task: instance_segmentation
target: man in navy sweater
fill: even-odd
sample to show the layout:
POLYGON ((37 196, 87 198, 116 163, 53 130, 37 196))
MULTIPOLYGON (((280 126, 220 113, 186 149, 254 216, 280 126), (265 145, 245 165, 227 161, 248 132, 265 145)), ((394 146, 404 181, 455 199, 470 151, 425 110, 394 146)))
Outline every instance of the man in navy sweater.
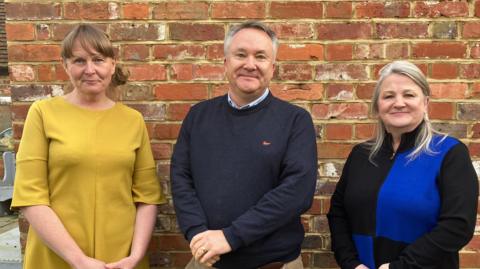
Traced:
POLYGON ((274 72, 278 41, 274 32, 262 23, 250 21, 231 28, 225 39, 224 47, 225 59, 224 63, 226 76, 229 82, 228 94, 202 102, 192 107, 183 123, 171 161, 171 175, 172 193, 179 226, 190 244, 191 251, 194 256, 186 268, 200 268, 209 267, 235 269, 277 268, 292 269, 303 268, 300 254, 304 233, 300 215, 310 208, 315 188, 317 169, 317 157, 314 127, 309 113, 301 108, 275 98, 267 88, 274 72))

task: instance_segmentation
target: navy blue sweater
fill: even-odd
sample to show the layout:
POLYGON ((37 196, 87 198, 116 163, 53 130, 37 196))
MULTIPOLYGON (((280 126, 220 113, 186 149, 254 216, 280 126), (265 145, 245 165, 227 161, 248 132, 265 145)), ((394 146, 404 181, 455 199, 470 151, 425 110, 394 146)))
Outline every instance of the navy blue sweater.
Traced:
POLYGON ((453 137, 434 136, 431 145, 435 154, 422 153, 411 161, 408 155, 413 149, 418 130, 402 135, 402 142, 394 155, 390 134, 375 158, 376 166, 368 160, 369 147, 362 143, 353 149, 346 163, 340 180, 332 197, 330 211, 328 215, 332 239, 332 249, 339 265, 344 269, 352 269, 361 263, 372 269, 376 268, 385 263, 390 263, 389 269, 451 269, 459 267, 458 252, 472 237, 476 221, 476 213, 478 198, 478 181, 465 145, 453 137))
POLYGON ((315 189, 317 162, 315 134, 311 118, 308 112, 301 108, 280 100, 270 95, 255 107, 242 110, 237 110, 229 106, 226 95, 202 102, 192 107, 183 123, 171 161, 171 173, 172 193, 179 226, 189 242, 196 234, 204 231, 222 229, 228 242, 232 248, 232 252, 221 256, 221 260, 213 266, 219 268, 254 268, 275 261, 291 261, 299 255, 304 233, 299 216, 310 207, 315 189))

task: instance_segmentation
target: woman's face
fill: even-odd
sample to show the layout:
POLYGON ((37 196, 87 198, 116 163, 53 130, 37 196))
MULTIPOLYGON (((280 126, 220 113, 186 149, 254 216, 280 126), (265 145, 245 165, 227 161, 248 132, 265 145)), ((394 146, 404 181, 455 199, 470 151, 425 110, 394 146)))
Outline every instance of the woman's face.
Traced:
POLYGON ((423 93, 420 87, 412 80, 408 76, 397 74, 390 74, 383 82, 380 88, 378 103, 378 113, 380 118, 384 124, 387 131, 393 134, 400 134, 414 130, 422 121, 424 118, 425 113, 427 113, 428 99, 423 93))
POLYGON ((64 63, 64 66, 74 88, 79 93, 91 95, 105 94, 110 84, 113 75, 115 71, 115 61, 111 58, 104 56, 92 48, 87 48, 87 50, 81 46, 80 42, 76 40, 72 49, 72 57, 68 58, 64 63))

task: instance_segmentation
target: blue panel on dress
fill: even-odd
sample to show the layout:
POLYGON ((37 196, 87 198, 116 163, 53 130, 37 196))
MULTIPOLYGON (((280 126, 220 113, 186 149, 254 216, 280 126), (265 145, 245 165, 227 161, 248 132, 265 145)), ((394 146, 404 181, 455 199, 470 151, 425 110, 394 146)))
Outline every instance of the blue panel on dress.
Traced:
POLYGON ((397 154, 393 165, 379 192, 377 200, 376 223, 376 230, 377 236, 382 236, 393 240, 407 243, 411 243, 424 234, 429 232, 436 225, 440 210, 440 195, 436 180, 440 171, 442 162, 446 154, 454 145, 458 144, 458 140, 450 137, 445 137, 436 135, 432 140, 432 149, 437 153, 433 155, 422 154, 410 162, 407 156, 412 150, 397 154))
POLYGON ((374 260, 373 251, 373 238, 370 236, 355 234, 352 235, 352 236, 358 253, 360 262, 369 268, 376 268, 374 260))

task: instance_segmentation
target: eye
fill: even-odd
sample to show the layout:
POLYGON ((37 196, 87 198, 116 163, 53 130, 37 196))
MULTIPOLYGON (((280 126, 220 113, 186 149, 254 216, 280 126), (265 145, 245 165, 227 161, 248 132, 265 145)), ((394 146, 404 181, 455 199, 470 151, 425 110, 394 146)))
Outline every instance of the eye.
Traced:
POLYGON ((96 63, 102 63, 106 60, 104 58, 98 57, 96 58, 95 58, 92 60, 96 63))
POLYGON ((412 98, 416 97, 416 95, 412 93, 407 93, 403 95, 408 98, 412 98))
POLYGON ((73 58, 73 63, 76 64, 83 64, 85 63, 85 59, 81 58, 75 58, 74 60, 73 58))
POLYGON ((245 58, 246 56, 246 54, 242 52, 238 52, 234 54, 235 57, 240 58, 245 58))
POLYGON ((394 97, 393 95, 387 94, 389 95, 385 95, 381 98, 386 99, 390 99, 394 97))
POLYGON ((260 54, 256 55, 256 58, 260 60, 266 60, 267 58, 267 56, 263 54, 260 54))

